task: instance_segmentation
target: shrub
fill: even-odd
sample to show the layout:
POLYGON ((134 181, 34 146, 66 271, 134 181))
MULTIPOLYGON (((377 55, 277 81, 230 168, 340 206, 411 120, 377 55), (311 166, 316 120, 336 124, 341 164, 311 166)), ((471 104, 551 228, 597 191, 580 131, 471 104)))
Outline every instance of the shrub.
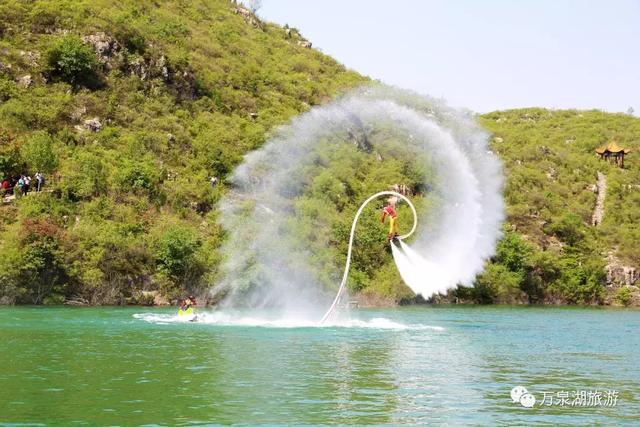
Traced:
POLYGON ((47 132, 37 132, 21 147, 20 151, 23 159, 25 160, 32 171, 39 171, 45 173, 50 173, 54 171, 58 164, 58 160, 53 148, 53 139, 47 132))
POLYGON ((94 154, 87 152, 80 152, 74 158, 67 160, 67 168, 63 174, 64 177, 63 186, 65 193, 70 200, 75 200, 88 199, 105 193, 107 189, 106 174, 101 158, 94 154))
MULTIPOLYGON (((22 164, 18 149, 16 148, 14 144, 10 143, 6 146, 0 146, 0 179, 7 177, 18 175, 22 170, 22 164)), ((4 142, 0 137, 0 144, 4 142)))
POLYGON ((155 243, 154 253, 158 270, 170 278, 177 284, 184 285, 199 277, 202 273, 196 254, 200 247, 200 242, 194 230, 186 226, 174 225, 161 234, 155 243))
POLYGON ((561 268, 559 264, 558 254, 548 251, 535 251, 530 258, 530 267, 525 278, 525 282, 521 285, 521 289, 527 293, 530 303, 537 303, 544 300, 546 287, 558 279, 561 274, 561 268))
POLYGON ((71 35, 67 35, 56 42, 49 50, 46 55, 49 73, 54 80, 60 80, 73 85, 77 85, 92 86, 96 85, 98 80, 97 71, 98 64, 96 56, 92 48, 84 43, 79 37, 71 35))
POLYGON ((505 265, 489 263, 482 274, 477 277, 475 286, 478 292, 477 299, 482 303, 494 302, 501 303, 513 303, 521 301, 524 294, 520 288, 523 281, 523 274, 518 272, 510 271, 505 265))
POLYGON ((146 190, 153 193, 158 181, 157 170, 150 162, 136 161, 125 158, 117 169, 114 176, 114 180, 118 188, 125 190, 127 189, 131 189, 135 191, 142 190, 146 190))
POLYGON ((61 129, 68 119, 68 110, 69 104, 72 99, 72 95, 67 93, 68 85, 64 83, 59 83, 46 86, 34 86, 28 89, 20 91, 20 96, 16 96, 3 103, 0 103, 0 119, 3 129, 11 129, 15 131, 30 132, 37 130, 45 130, 52 134, 61 129))
POLYGON ((55 4, 36 4, 31 11, 30 16, 32 27, 35 32, 44 32, 48 29, 52 29, 59 25, 60 18, 57 13, 58 11, 55 4))
POLYGON ((632 296, 631 290, 627 287, 622 287, 624 288, 619 289, 616 295, 616 298, 617 302, 625 306, 629 306, 631 302, 632 296))
POLYGON ((605 290, 604 286, 605 274, 603 262, 599 259, 591 259, 582 260, 573 255, 566 255, 560 260, 561 272, 560 278, 551 285, 552 289, 559 291, 564 300, 571 304, 586 304, 601 303, 604 296, 605 290))
POLYGON ((126 26, 124 22, 118 22, 118 26, 115 31, 115 37, 122 46, 124 46, 127 51, 134 54, 143 54, 146 49, 146 41, 143 35, 133 28, 126 26))
POLYGON ((545 232, 547 232, 555 235, 570 245, 576 245, 584 236, 584 224, 581 218, 577 215, 573 213, 566 213, 558 220, 553 222, 545 227, 545 232))
POLYGON ((8 80, 4 79, 0 79, 0 102, 4 102, 18 95, 18 90, 15 82, 8 80))
POLYGON ((61 230, 54 224, 47 220, 35 220, 27 219, 12 230, 16 234, 11 234, 11 239, 6 245, 2 247, 3 255, 0 265, 0 297, 4 297, 9 301, 21 303, 38 304, 60 301, 67 290, 69 281, 64 263, 60 246, 61 230))
POLYGON ((507 267, 511 272, 520 272, 524 270, 529 258, 533 251, 531 245, 524 240, 520 235, 511 232, 507 232, 503 238, 498 244, 496 250, 496 260, 507 267))

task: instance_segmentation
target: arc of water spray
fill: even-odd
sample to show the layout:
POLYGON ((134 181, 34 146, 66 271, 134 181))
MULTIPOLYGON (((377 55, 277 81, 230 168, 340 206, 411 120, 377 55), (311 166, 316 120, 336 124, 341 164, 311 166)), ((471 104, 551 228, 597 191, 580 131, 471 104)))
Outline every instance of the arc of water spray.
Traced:
POLYGON ((334 310, 346 286, 348 275, 350 269, 352 250, 356 226, 360 216, 366 205, 376 198, 387 195, 397 196, 407 202, 412 211, 414 219, 412 229, 406 234, 396 237, 400 240, 403 240, 411 236, 415 231, 417 227, 417 213, 415 207, 407 197, 394 191, 382 191, 370 196, 359 208, 354 218, 351 229, 348 248, 347 259, 341 283, 337 293, 330 307, 320 321, 321 324, 325 322, 334 310))

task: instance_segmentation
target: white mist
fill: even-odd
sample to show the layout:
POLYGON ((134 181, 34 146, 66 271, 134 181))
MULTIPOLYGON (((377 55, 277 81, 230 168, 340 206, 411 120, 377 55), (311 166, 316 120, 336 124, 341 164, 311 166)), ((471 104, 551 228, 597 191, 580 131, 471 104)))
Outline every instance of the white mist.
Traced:
POLYGON ((459 284, 470 286, 476 274, 482 270, 485 260, 493 254, 504 216, 502 168, 497 156, 490 151, 487 134, 478 126, 470 113, 452 109, 439 100, 383 86, 361 88, 327 105, 311 109, 277 131, 261 149, 248 154, 232 176, 233 190, 220 202, 221 224, 229 235, 222 249, 225 259, 220 280, 211 292, 225 296, 221 305, 228 307, 274 308, 292 318, 318 317, 330 304, 330 295, 326 294, 311 262, 314 253, 287 233, 291 222, 296 220, 292 207, 293 200, 303 189, 306 181, 305 168, 317 161, 316 152, 326 138, 348 132, 356 121, 364 132, 382 122, 408 136, 406 146, 426 154, 426 168, 434 173, 426 184, 430 190, 429 196, 439 199, 438 208, 418 220, 417 236, 413 242, 393 251, 403 280, 416 292, 428 297, 437 292, 443 292, 459 284), (238 283, 252 283, 248 289, 238 283))

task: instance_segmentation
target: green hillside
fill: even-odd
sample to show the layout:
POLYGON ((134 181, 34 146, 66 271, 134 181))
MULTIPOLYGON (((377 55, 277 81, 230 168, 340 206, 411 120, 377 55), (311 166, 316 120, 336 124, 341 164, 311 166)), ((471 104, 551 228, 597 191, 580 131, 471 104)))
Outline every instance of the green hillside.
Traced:
POLYGON ((94 303, 122 303, 136 296, 140 289, 158 289, 169 297, 204 288, 212 282, 218 260, 216 249, 221 238, 213 208, 225 186, 210 187, 210 178, 215 175, 221 183, 246 152, 261 145, 270 129, 366 80, 310 47, 297 31, 266 24, 232 2, 223 0, 179 1, 43 1, 3 1, 0 7, 0 175, 8 177, 45 171, 47 191, 34 197, 30 195, 0 207, 0 296, 5 303, 56 303, 72 297, 94 303))
POLYGON ((640 265, 640 152, 640 119, 624 114, 611 114, 598 111, 555 111, 534 108, 490 113, 480 117, 481 124, 493 134, 492 146, 503 160, 507 179, 505 194, 508 222, 505 226, 505 237, 499 246, 494 262, 490 264, 475 289, 458 291, 458 296, 478 301, 497 302, 600 303, 638 304, 638 288, 634 286, 620 287, 624 281, 624 265, 630 270, 640 265), (625 161, 625 170, 599 159, 594 150, 612 140, 617 140, 620 145, 634 150, 625 161), (591 224, 597 196, 595 189, 599 171, 606 176, 607 187, 602 221, 596 227, 591 224), (612 286, 607 286, 607 271, 611 271, 609 278, 612 286))
MULTIPOLYGON (((224 234, 218 225, 216 204, 228 189, 225 179, 247 152, 261 146, 273 129, 293 117, 369 80, 313 49, 296 29, 265 23, 234 2, 223 0, 167 1, 117 1, 9 0, 0 5, 0 179, 43 171, 47 180, 42 193, 7 199, 0 207, 0 303, 59 303, 70 300, 90 304, 152 303, 152 290, 170 300, 190 292, 204 292, 216 279, 224 234)), ((508 218, 503 241, 474 288, 461 288, 438 300, 486 303, 527 303, 640 304, 639 288, 623 285, 630 268, 640 265, 640 152, 630 153, 624 170, 598 160, 593 150, 613 138, 636 151, 640 146, 640 119, 597 111, 555 111, 528 109, 485 114, 477 119, 493 134, 492 145, 503 160, 508 179, 505 191, 508 218), (591 226, 598 170, 607 177, 607 189, 602 223, 591 226)), ((411 155, 380 157, 352 144, 327 153, 327 168, 317 174, 296 206, 310 220, 297 225, 309 242, 324 242, 328 232, 331 249, 317 251, 317 273, 329 282, 329 267, 345 257, 350 218, 341 213, 354 211, 365 196, 399 182, 418 188, 425 172, 414 170, 411 155)), ((387 303, 412 302, 412 294, 402 283, 384 243, 385 237, 372 211, 364 220, 369 231, 359 235, 351 291, 365 301, 387 303)))

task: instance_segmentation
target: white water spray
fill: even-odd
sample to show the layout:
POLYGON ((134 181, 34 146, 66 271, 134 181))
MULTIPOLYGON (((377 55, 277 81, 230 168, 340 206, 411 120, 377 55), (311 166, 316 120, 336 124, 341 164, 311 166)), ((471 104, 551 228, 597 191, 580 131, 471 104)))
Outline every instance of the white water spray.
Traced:
MULTIPOLYGON (((301 220, 296 203, 310 180, 309 171, 317 171, 324 160, 320 150, 329 146, 337 139, 349 144, 354 133, 375 133, 381 126, 393 139, 368 139, 374 151, 378 148, 396 148, 390 144, 401 140, 404 148, 424 160, 425 180, 424 187, 428 189, 427 198, 438 202, 419 208, 421 225, 410 248, 402 244, 392 249, 403 280, 416 292, 428 297, 437 292, 443 292, 459 284, 470 285, 488 257, 492 255, 503 218, 502 173, 500 162, 489 149, 487 134, 478 127, 472 115, 448 107, 439 101, 409 92, 381 86, 362 89, 325 106, 314 108, 280 129, 261 149, 247 155, 232 177, 233 189, 220 203, 221 223, 229 236, 222 249, 225 256, 220 282, 213 288, 214 294, 224 295, 222 306, 279 307, 287 313, 298 312, 303 317, 319 317, 327 299, 320 275, 332 270, 331 280, 338 277, 334 259, 319 258, 314 248, 329 246, 329 233, 323 234, 315 241, 302 242, 295 234, 295 227, 301 220)), ((382 183, 384 189, 395 183, 382 183)))

